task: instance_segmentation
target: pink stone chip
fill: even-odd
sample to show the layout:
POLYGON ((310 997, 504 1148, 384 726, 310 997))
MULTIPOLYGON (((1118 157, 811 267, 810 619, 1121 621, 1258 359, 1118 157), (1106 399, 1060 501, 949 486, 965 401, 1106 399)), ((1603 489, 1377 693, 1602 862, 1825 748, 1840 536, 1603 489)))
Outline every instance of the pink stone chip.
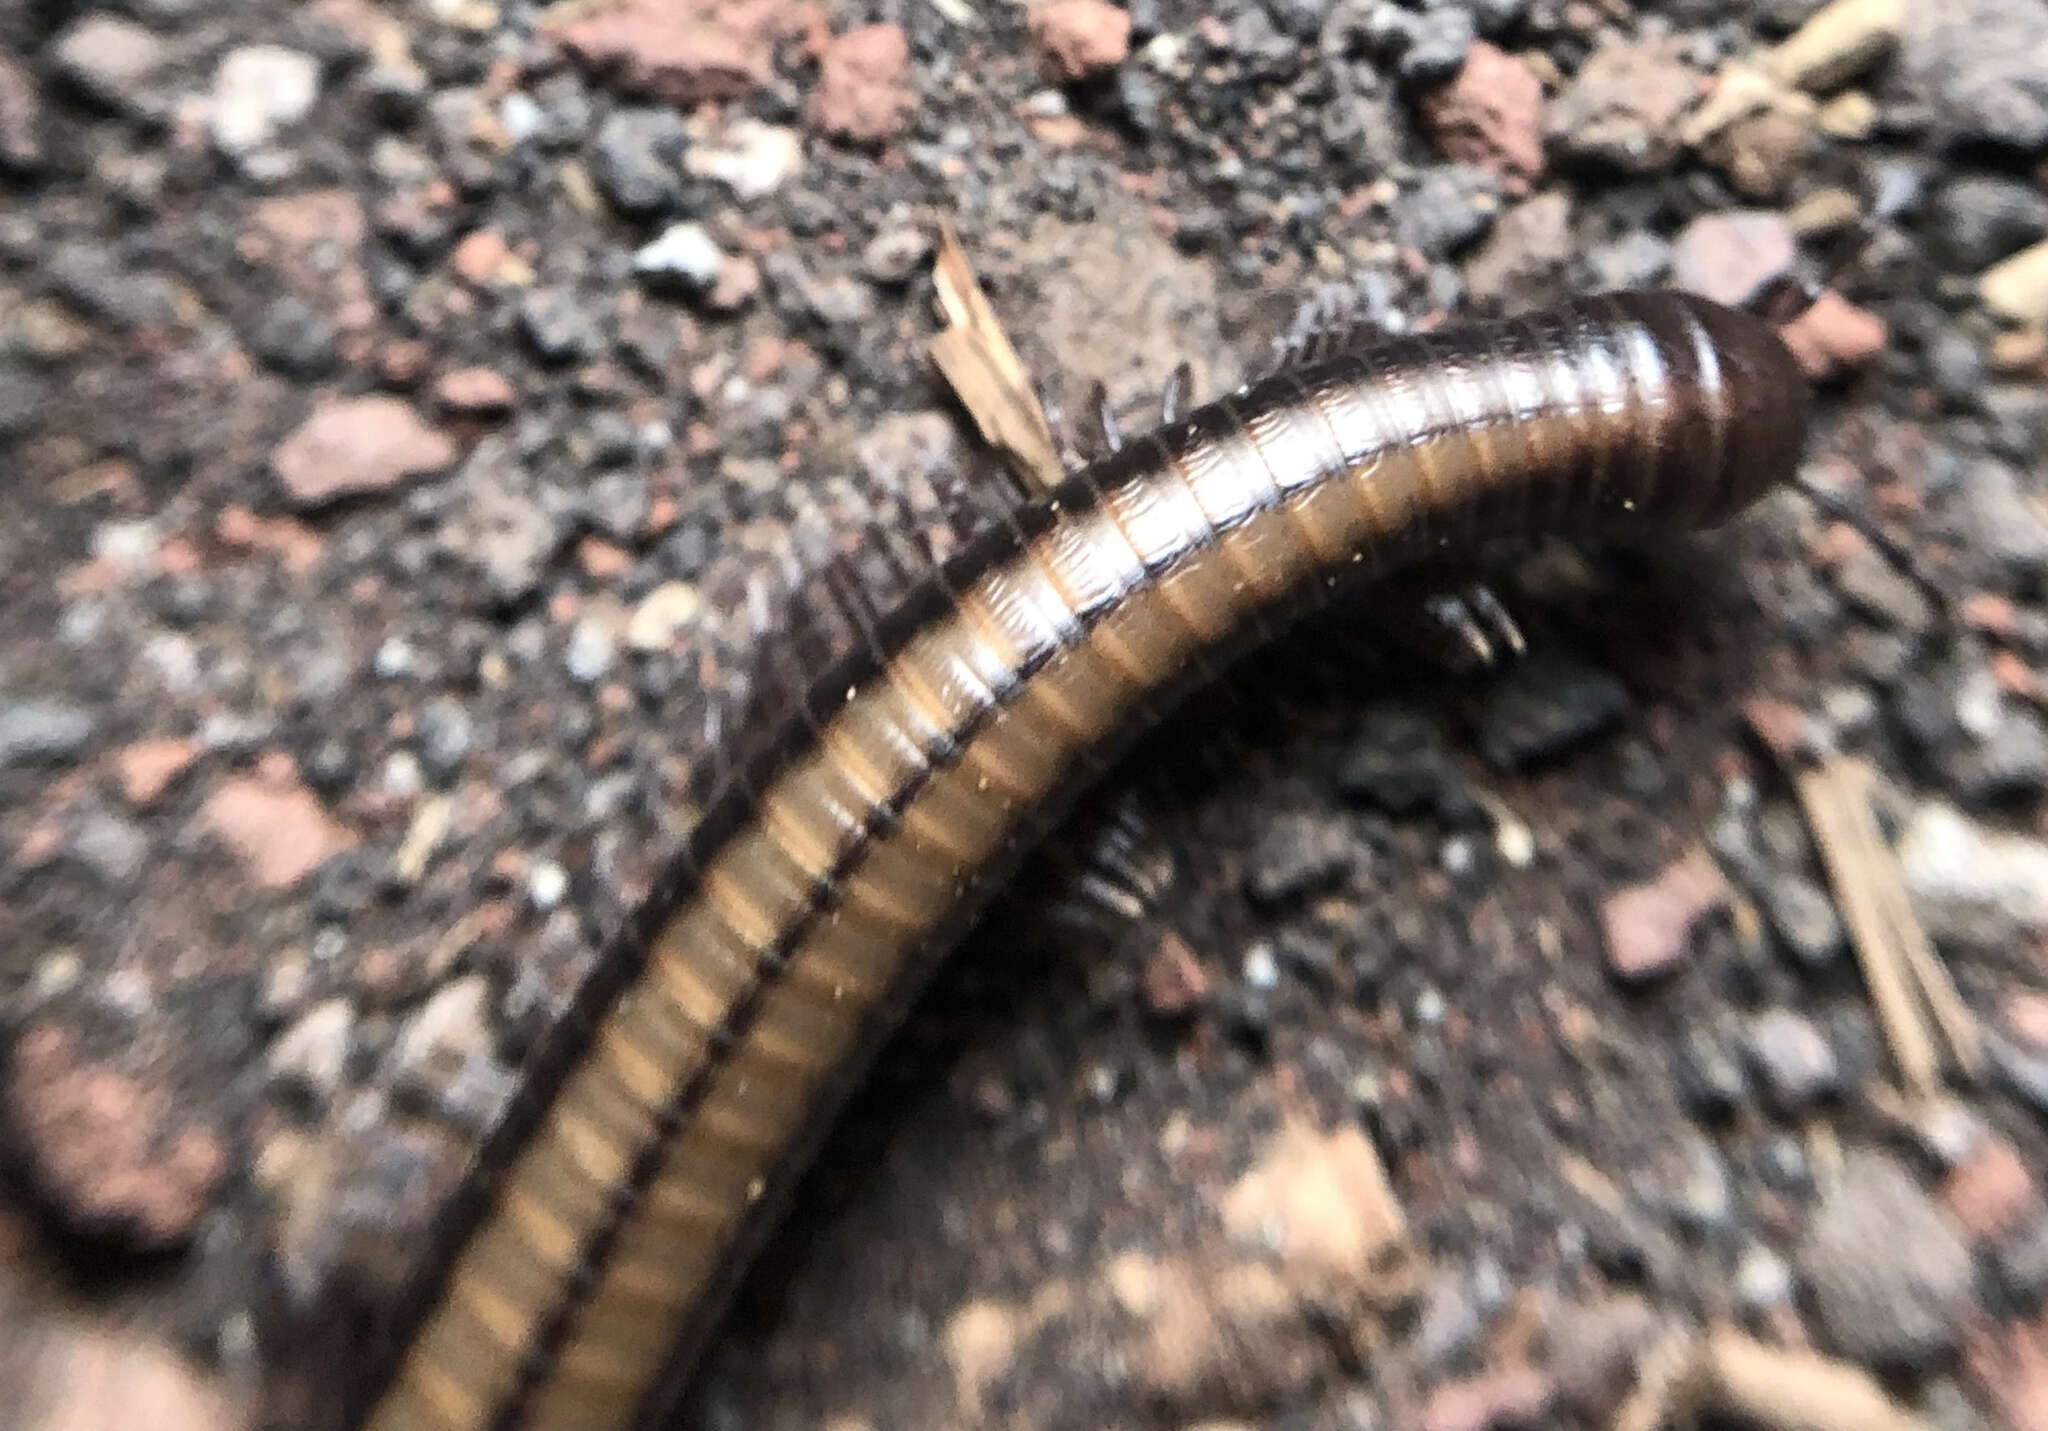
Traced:
POLYGON ((385 490, 407 479, 430 474, 451 465, 458 452, 451 438, 426 425, 408 404, 392 396, 376 395, 326 399, 273 453, 271 466, 293 503, 308 508, 342 497, 385 490))

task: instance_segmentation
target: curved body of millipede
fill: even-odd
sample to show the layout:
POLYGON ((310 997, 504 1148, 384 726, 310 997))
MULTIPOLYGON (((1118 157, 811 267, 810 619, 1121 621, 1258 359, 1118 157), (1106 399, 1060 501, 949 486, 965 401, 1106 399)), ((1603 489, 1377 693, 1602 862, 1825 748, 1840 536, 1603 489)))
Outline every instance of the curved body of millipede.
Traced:
POLYGON ((1711 525, 1791 474, 1806 433, 1806 383, 1769 324, 1691 297, 1653 294, 1583 300, 1562 310, 1314 357, 1178 419, 1083 470, 942 565, 791 712, 778 738, 713 800, 676 871, 581 989, 453 1199, 401 1330, 350 1420, 373 1431, 612 1428, 651 1424, 676 1395, 738 1276, 847 1093, 950 943, 1087 779, 1180 693, 1341 586, 1492 535, 1711 525))

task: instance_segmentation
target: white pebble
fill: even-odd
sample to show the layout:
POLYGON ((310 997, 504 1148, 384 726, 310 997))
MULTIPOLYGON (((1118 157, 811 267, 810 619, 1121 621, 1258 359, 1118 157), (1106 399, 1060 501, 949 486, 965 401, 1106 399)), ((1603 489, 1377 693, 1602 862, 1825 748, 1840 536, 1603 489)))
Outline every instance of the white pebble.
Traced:
POLYGON ((524 142, 539 133, 545 122, 545 114, 540 105, 524 92, 515 90, 505 96, 500 105, 499 118, 510 141, 515 145, 524 142))
POLYGON ((687 223, 674 224, 635 253, 633 263, 635 272, 645 278, 677 280, 699 290, 709 290, 716 282, 726 257, 701 224, 687 223))
POLYGON ((1252 989, 1266 991, 1277 987, 1280 982, 1280 971, 1271 946, 1263 940, 1254 944, 1247 950, 1242 963, 1243 976, 1247 985, 1252 989))
POLYGON ((549 911, 558 907, 568 894, 570 881, 567 873, 562 866, 552 860, 544 860, 535 863, 528 875, 528 895, 535 908, 542 911, 549 911))
POLYGON ((252 45, 233 50, 222 59, 215 73, 209 119, 214 142, 225 153, 240 157, 271 144, 283 130, 307 116, 319 96, 320 64, 313 56, 274 45, 252 45))

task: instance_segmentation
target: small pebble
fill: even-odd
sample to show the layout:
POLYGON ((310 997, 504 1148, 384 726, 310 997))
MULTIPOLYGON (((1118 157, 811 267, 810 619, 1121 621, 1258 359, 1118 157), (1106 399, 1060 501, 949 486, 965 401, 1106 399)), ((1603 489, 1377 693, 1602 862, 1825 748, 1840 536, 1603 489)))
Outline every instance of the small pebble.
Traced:
POLYGON ((1604 732, 1622 719, 1630 706, 1626 690, 1615 676, 1576 659, 1553 652, 1539 652, 1512 667, 1487 696, 1481 718, 1481 746, 1488 760, 1500 769, 1518 769, 1550 759, 1604 732))
POLYGON ((268 364, 291 377, 305 379, 323 376, 337 361, 338 331, 328 316, 296 294, 284 294, 266 307, 251 341, 255 351, 268 364))
POLYGON ((564 659, 565 667, 573 679, 584 685, 595 684, 611 670, 616 654, 616 638, 611 621, 599 616, 587 616, 577 622, 571 632, 564 659))
POLYGON ((150 86, 170 58, 167 46, 154 31, 123 18, 102 11, 83 14, 57 37, 50 52, 56 73, 85 95, 106 106, 142 113, 159 107, 150 86))
POLYGON ((1261 826, 1250 854, 1245 883, 1247 891, 1260 903, 1276 903, 1331 885, 1358 866, 1366 852, 1343 821, 1307 813, 1289 813, 1274 817, 1261 826))
POLYGON ((1681 1034, 1673 1060, 1674 1074, 1679 1094, 1696 1117, 1711 1122, 1727 1119, 1740 1109, 1748 1091, 1741 1064, 1719 1036, 1705 1029, 1693 1029, 1681 1034))
POLYGON ((1495 174, 1513 193, 1524 192, 1544 170, 1541 82, 1524 62, 1483 41, 1474 43, 1468 11, 1443 5, 1426 11, 1416 28, 1413 44, 1403 55, 1398 68, 1404 84, 1425 91, 1419 104, 1439 152, 1447 159, 1474 165, 1495 174))
POLYGON ((378 493, 445 469, 455 461, 458 449, 447 435, 428 425, 408 402, 385 394, 372 394, 355 397, 326 397, 271 453, 270 466, 288 501, 300 508, 317 508, 338 499, 378 493))
POLYGON ((85 816, 72 833, 68 845, 71 854, 107 884, 118 887, 133 883, 147 868, 152 846, 147 833, 132 821, 104 811, 95 811, 85 816))
POLYGON ((1781 944, 1801 966, 1817 972, 1834 967, 1846 951, 1846 937, 1832 901, 1824 890, 1803 876, 1786 873, 1772 878, 1761 893, 1764 910, 1781 944))
POLYGON ((1975 1305, 1975 1266, 1952 1222, 1935 1206, 1909 1172, 1885 1154, 1853 1151, 1812 1217, 1798 1252, 1799 1267, 1831 1342, 1840 1353, 1877 1367, 1923 1367, 1953 1352, 1975 1305))
POLYGON ((518 312, 520 330, 537 355, 549 363, 565 364, 594 358, 603 344, 602 334, 589 301, 571 290, 559 288, 534 289, 521 302, 518 312))
POLYGON ((1908 0, 1832 0, 1771 52, 1767 60, 1768 69, 1783 83, 1816 92, 1828 92, 1864 73, 1891 52, 1899 38, 1908 0))
POLYGON ((651 286, 674 286, 689 292, 709 292, 718 282, 727 257, 701 224, 679 223, 670 227, 633 255, 634 272, 651 286))
POLYGON ((320 62, 309 54, 273 45, 252 45, 232 50, 221 59, 214 76, 208 125, 216 146, 227 155, 242 157, 273 143, 284 130, 308 116, 319 95, 320 62))
POLYGON ((341 1086, 352 1046, 355 1026, 355 1013, 346 998, 331 998, 311 1007, 273 1041, 264 1062, 271 1084, 294 1096, 308 1099, 323 1108, 341 1086))
POLYGON ((1985 272, 1979 281, 1979 292, 1986 306, 1994 315, 2011 321, 2039 325, 2048 323, 2048 240, 2017 252, 1985 272))
POLYGON ((1833 1096, 1839 1091, 1840 1077, 1837 1056, 1819 1029, 1806 1018, 1787 1009, 1769 1010, 1751 1019, 1744 1033, 1744 1047, 1750 1066, 1777 1108, 1786 1115, 1799 1114, 1816 1102, 1833 1096))
POLYGON ((2000 176, 1965 173, 1942 186, 1933 197, 1926 218, 1926 239, 1930 250, 1956 274, 1977 274, 2027 246, 2048 237, 2048 198, 2031 184, 2000 176))
POLYGON ((1981 827, 1951 805, 1931 801, 1918 807, 1908 819, 1899 841, 1899 852, 1915 911, 1937 941, 1987 949, 2006 949, 2048 929, 2048 842, 1981 827))
POLYGON ((1889 336, 1885 322, 1875 314, 1848 302, 1832 290, 1825 291, 1792 322, 1781 327, 1781 335, 1808 379, 1820 384, 1868 364, 1887 349, 1889 336))
POLYGON ((672 109, 628 107, 613 111, 601 124, 595 142, 591 173, 601 193, 620 213, 633 218, 648 218, 678 206, 683 196, 680 167, 690 137, 680 117, 672 109))
POLYGON ((1207 976, 1194 952, 1180 935, 1169 929, 1162 934, 1142 973, 1141 989, 1146 1010, 1158 1018, 1181 1018, 1199 1008, 1208 991, 1207 976))
POLYGON ((474 721, 462 704, 450 698, 440 697, 428 702, 420 711, 418 745, 422 766, 428 776, 438 784, 450 783, 459 776, 475 741, 474 721))
POLYGON ((1728 896, 1727 884, 1711 858, 1701 851, 1673 863, 1652 880, 1610 895, 1601 909, 1601 922, 1610 970, 1625 981, 1641 981, 1667 974, 1677 967, 1689 948, 1693 928, 1709 913, 1723 906, 1728 896))
POLYGON ((2024 487, 2020 472, 2012 465, 1988 457, 1970 463, 1964 471, 1961 493, 1969 536, 1979 549, 1996 559, 2006 581, 2020 591, 2033 591, 2048 581, 2048 521, 2024 487))
POLYGON ((492 368, 476 367, 456 370, 445 374, 436 384, 434 390, 436 401, 449 412, 472 416, 499 415, 514 406, 517 395, 510 381, 492 368))
POLYGON ((1058 83, 1075 83, 1095 79, 1122 65, 1130 49, 1131 21, 1129 12, 1103 0, 1053 0, 1030 10, 1030 31, 1047 74, 1058 83))
POLYGON ((862 272, 875 282, 891 285, 907 282, 929 258, 933 250, 933 239, 923 228, 904 227, 881 231, 864 249, 862 255, 862 272))
POLYGON ((569 875, 560 864, 550 860, 542 860, 534 863, 529 872, 527 882, 528 897, 536 909, 545 912, 556 909, 568 895, 570 884, 569 875))
POLYGON ((1945 0, 1941 3, 1908 5, 1895 75, 1905 89, 1928 105, 1941 132, 1952 141, 1992 145, 2023 153, 2036 153, 2048 147, 2048 70, 2039 59, 2048 43, 2048 9, 2032 4, 2011 4, 2004 0, 1945 0))
POLYGON ((1405 196, 1396 216, 1398 238, 1405 245, 1429 257, 1448 257, 1465 249, 1485 234, 1499 208, 1499 182, 1489 171, 1471 164, 1443 164, 1423 169, 1415 189, 1405 196))
POLYGON ((1278 987, 1280 983, 1280 968, 1270 944, 1261 941, 1252 945, 1246 952, 1243 959, 1242 972, 1247 986, 1257 991, 1268 992, 1278 987))
POLYGON ((1348 748, 1337 775, 1337 790, 1347 797, 1364 800, 1394 815, 1408 815, 1428 805, 1447 817, 1460 814, 1474 802, 1452 760, 1438 723, 1421 711, 1384 705, 1370 710, 1361 718, 1357 735, 1348 748))
POLYGON ((670 649, 678 635, 697 622, 704 602, 694 586, 682 581, 670 581, 656 587, 643 598, 628 620, 624 640, 629 649, 643 653, 670 649))
MULTIPOLYGON (((1404 86, 1416 90, 1449 83, 1475 97, 1481 94, 1487 82, 1503 77, 1491 55, 1480 56, 1480 72, 1467 79, 1464 74, 1476 48, 1476 28, 1468 9, 1446 5, 1427 8, 1416 19, 1410 31, 1409 42, 1397 65, 1397 75, 1404 86)), ((1511 97, 1519 105, 1519 95, 1511 97)))
POLYGON ((1489 236, 1465 263, 1465 276, 1473 298, 1498 304, 1510 311, 1519 306, 1535 306, 1547 301, 1560 279, 1581 250, 1573 231, 1570 200, 1562 189, 1543 192, 1505 211, 1496 221, 1489 236))
POLYGON ((1729 210, 1707 214, 1690 221, 1675 240, 1672 252, 1672 285, 1738 309, 1749 305, 1768 284, 1790 272, 1798 244, 1784 216, 1771 210, 1729 210))
POLYGON ((91 740, 97 723, 92 712, 83 707, 52 700, 29 699, 0 704, 0 771, 14 766, 66 764, 77 757, 91 740))
POLYGON ((1810 1188, 1813 1180, 1811 1168, 1803 1145, 1797 1136, 1789 1133, 1767 1136, 1758 1150, 1757 1169, 1763 1183, 1775 1189, 1792 1194, 1803 1194, 1810 1188))
POLYGON ((1695 97, 1699 79, 1682 57, 1682 46, 1668 40, 1611 41, 1598 47, 1545 112, 1545 133, 1554 151, 1576 163, 1624 173, 1652 173, 1668 167, 1679 153, 1678 122, 1695 97))
POLYGON ((730 121, 713 141, 695 143, 685 152, 684 165, 689 173, 721 183, 743 202, 762 198, 779 190, 800 171, 804 157, 800 133, 788 127, 766 124, 745 116, 730 121))
POLYGON ((1739 1304, 1753 1313, 1768 1313, 1790 1304, 1797 1288, 1793 1271, 1784 1259, 1766 1247, 1754 1246, 1745 1251, 1737 1264, 1733 1284, 1739 1304))
MULTIPOLYGON (((810 109, 811 123, 825 134, 849 143, 876 147, 894 139, 907 127, 918 100, 908 78, 909 46, 903 31, 897 25, 884 23, 861 26, 830 38, 824 47, 810 109)), ((1066 4, 1084 3, 1080 0, 1059 0, 1066 4)))

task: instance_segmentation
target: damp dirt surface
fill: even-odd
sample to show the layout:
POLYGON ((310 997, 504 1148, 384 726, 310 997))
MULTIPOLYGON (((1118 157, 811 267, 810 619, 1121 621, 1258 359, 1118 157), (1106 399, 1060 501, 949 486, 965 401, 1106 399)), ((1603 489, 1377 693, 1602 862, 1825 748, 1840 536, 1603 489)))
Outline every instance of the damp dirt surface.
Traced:
POLYGON ((833 5, 787 0, 390 0, 0 4, 0 1398, 30 1427, 301 1425, 334 1402, 523 1058, 688 828, 709 710, 756 658, 753 624, 819 545, 880 528, 939 543, 1009 492, 928 360, 933 242, 950 223, 1041 390, 1085 450, 1099 381, 1124 430, 1143 429, 1182 360, 1199 401, 1260 370, 1299 304, 1330 285, 1381 328, 1410 331, 1610 288, 1680 286, 1737 304, 1817 265, 1881 203, 1871 234, 1789 336, 1821 393, 1804 479, 1716 534, 1632 548, 1507 540, 1433 581, 1357 597, 1284 636, 1145 738, 1003 895, 880 1056, 713 1341, 676 1427, 1598 1428, 1822 1403, 1949 1431, 2048 1425, 2048 403, 2048 10, 2032 3, 1264 0, 833 5), (1868 763, 1886 863, 1979 1034, 1974 1067, 1909 1094, 1793 782, 1817 753, 1868 763), (1482 661, 1419 598, 1481 579, 1528 648, 1482 661), (1709 1329, 1770 1350, 1770 1396, 1702 1352, 1709 1329))

